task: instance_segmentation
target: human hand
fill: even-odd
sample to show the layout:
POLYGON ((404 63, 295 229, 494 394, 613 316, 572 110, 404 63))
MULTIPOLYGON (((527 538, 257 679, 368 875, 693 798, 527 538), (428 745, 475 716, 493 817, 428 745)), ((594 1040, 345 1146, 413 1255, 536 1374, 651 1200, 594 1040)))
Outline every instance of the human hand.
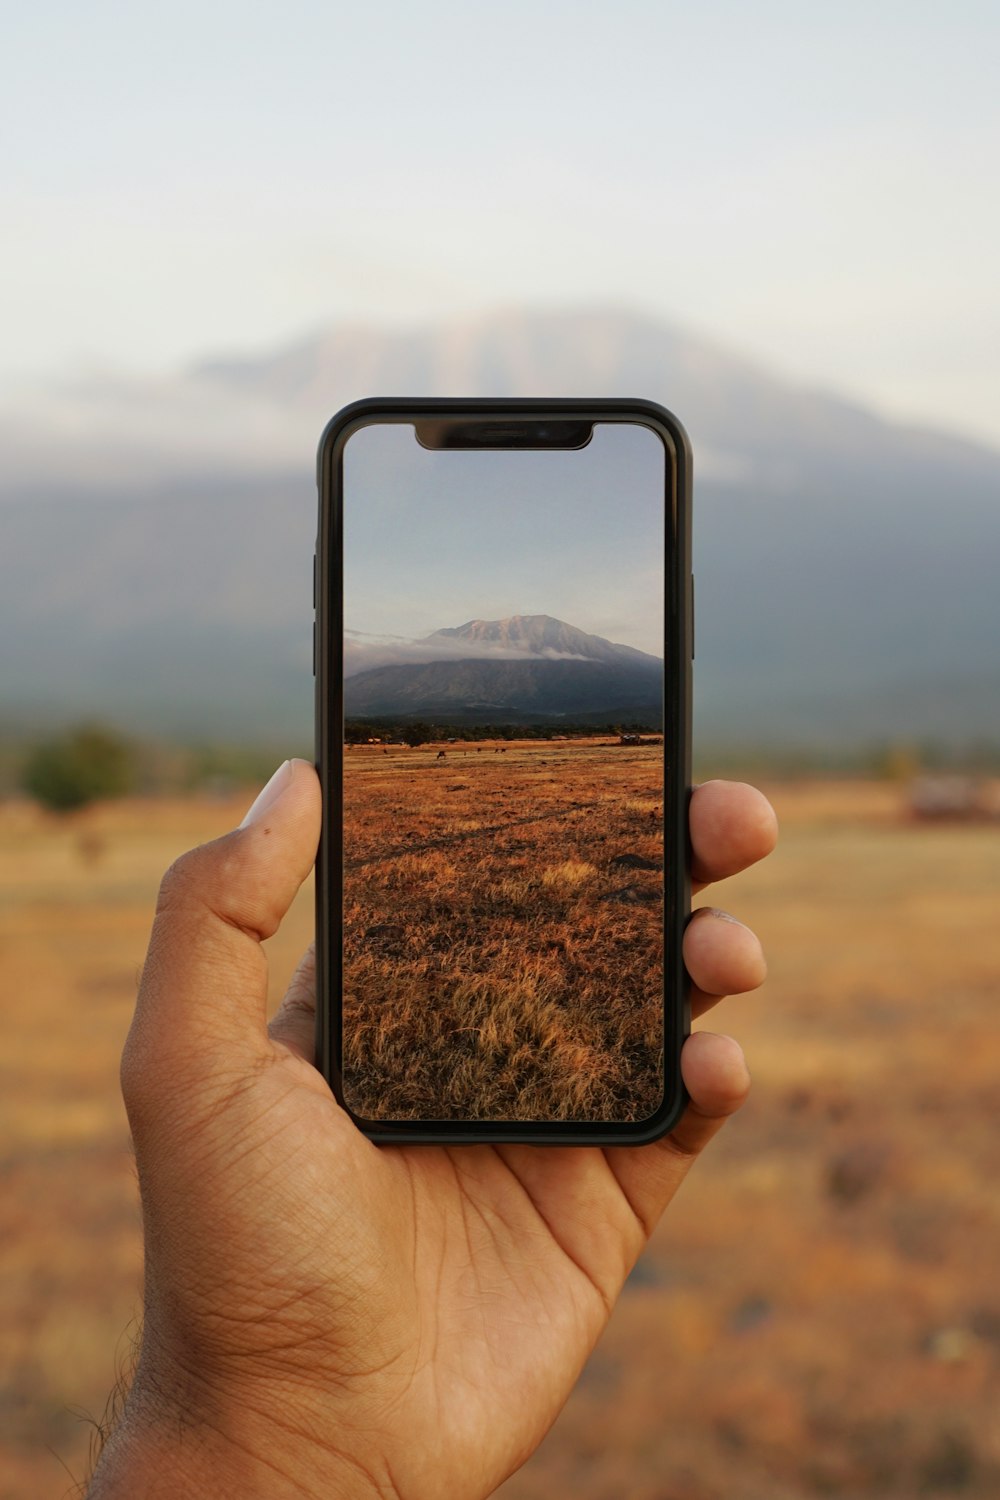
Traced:
MULTIPOLYGON (((691 1103, 673 1133, 653 1145, 609 1149, 517 1146, 377 1147, 357 1131, 313 1066, 314 970, 307 954, 271 1027, 266 1028, 267 964, 260 940, 274 934, 315 857, 320 817, 319 782, 306 762, 289 762, 275 775, 239 830, 182 857, 164 879, 122 1074, 142 1192, 146 1257, 142 1351, 131 1392, 93 1480, 91 1497, 321 1497, 325 1500, 465 1500, 488 1495, 532 1453, 556 1417, 609 1317, 625 1278, 695 1158, 746 1095, 749 1081, 741 1050, 732 1039, 698 1031, 683 1047, 682 1068, 691 1103)), ((689 812, 697 889, 748 866, 774 847, 776 820, 766 800, 750 787, 714 782, 696 789, 689 812)), ((695 1018, 724 994, 756 988, 765 973, 760 945, 749 930, 709 909, 689 923, 684 944, 695 1018)))

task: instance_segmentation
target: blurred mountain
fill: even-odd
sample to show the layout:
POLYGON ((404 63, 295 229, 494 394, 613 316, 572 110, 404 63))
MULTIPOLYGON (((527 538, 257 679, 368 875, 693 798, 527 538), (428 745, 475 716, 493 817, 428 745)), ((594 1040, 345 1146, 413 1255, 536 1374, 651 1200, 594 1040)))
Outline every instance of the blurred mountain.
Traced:
POLYGON ((663 661, 636 649, 611 642, 546 615, 516 616, 494 621, 473 620, 460 627, 445 627, 413 645, 413 662, 365 669, 345 682, 344 706, 347 716, 446 716, 451 722, 532 723, 562 719, 605 723, 618 720, 661 726, 663 661), (450 654, 443 660, 437 654, 443 645, 450 654), (450 655, 456 649, 473 654, 450 655))
POLYGON ((508 313, 448 327, 401 331, 343 328, 255 359, 213 360, 168 380, 142 382, 109 376, 8 396, 0 409, 0 712, 9 724, 101 714, 135 729, 303 741, 311 720, 310 570, 315 524, 314 454, 319 431, 335 409, 362 394, 641 395, 662 401, 685 421, 695 450, 696 697, 698 733, 706 743, 842 745, 879 738, 1000 739, 997 564, 1000 559, 1000 454, 936 431, 885 422, 862 406, 820 391, 800 389, 692 335, 624 312, 508 313))

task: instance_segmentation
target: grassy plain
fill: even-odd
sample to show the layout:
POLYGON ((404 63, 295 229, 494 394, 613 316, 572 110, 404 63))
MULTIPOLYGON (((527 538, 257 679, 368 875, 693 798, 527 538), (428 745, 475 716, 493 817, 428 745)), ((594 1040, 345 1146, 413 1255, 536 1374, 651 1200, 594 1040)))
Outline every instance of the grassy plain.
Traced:
POLYGON ((615 1121, 648 1118, 662 1098, 663 748, 620 746, 607 740, 446 746, 423 749, 353 747, 345 756, 345 1095, 364 1118, 615 1121))
MULTIPOLYGON (((782 845, 768 864, 705 896, 757 925, 768 947, 772 974, 760 995, 733 1000, 704 1023, 741 1038, 755 1078, 751 1100, 697 1168, 630 1279, 609 1329, 549 1439, 500 1493, 505 1500, 802 1500, 830 1496, 885 1500, 994 1500, 1000 1492, 1000 1197, 996 1194, 1000 844, 997 825, 913 825, 891 786, 806 783, 768 788, 783 820, 782 845)), ((139 1305, 140 1229, 125 1120, 117 1093, 117 1057, 129 1019, 158 877, 175 853, 238 822, 250 796, 226 802, 129 802, 58 821, 20 805, 0 806, 0 1500, 66 1496, 85 1469, 89 1430, 79 1413, 100 1416, 139 1305)), ((312 930, 311 893, 306 890, 272 945, 275 1002, 312 930)))

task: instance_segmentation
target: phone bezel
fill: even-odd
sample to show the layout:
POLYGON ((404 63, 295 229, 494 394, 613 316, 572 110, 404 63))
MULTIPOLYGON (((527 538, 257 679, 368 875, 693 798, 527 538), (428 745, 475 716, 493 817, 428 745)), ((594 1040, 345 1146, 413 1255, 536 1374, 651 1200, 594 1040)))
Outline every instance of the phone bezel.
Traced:
POLYGON ((322 830, 316 864, 316 1062, 341 1106, 366 1136, 378 1143, 445 1144, 523 1143, 604 1146, 645 1143, 659 1138, 677 1123, 688 1099, 680 1072, 680 1050, 690 1030, 690 982, 683 963, 682 938, 690 912, 688 805, 690 799, 692 615, 691 560, 691 448, 682 424, 668 409, 645 399, 372 398, 350 403, 329 420, 320 440, 317 464, 319 511, 315 568, 315 645, 316 761, 323 797, 322 830), (342 1041, 341 976, 343 705, 341 642, 342 638, 343 450, 348 438, 364 425, 447 420, 582 421, 640 424, 655 431, 665 447, 664 758, 672 751, 677 773, 664 779, 664 1101, 646 1120, 627 1122, 370 1121, 356 1115, 344 1101, 341 1072, 342 1041))

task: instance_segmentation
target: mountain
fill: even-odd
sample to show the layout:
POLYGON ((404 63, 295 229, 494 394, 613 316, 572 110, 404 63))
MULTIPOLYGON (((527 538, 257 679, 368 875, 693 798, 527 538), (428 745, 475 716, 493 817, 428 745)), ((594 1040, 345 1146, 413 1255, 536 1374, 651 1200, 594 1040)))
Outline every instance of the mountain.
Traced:
POLYGON ((213 360, 164 380, 83 382, 23 394, 0 410, 0 714, 5 722, 37 723, 97 714, 139 731, 242 735, 278 743, 307 737, 312 714, 310 574, 315 523, 314 456, 319 429, 339 404, 366 393, 645 395, 672 407, 689 428, 695 454, 696 730, 711 743, 837 746, 889 738, 1000 739, 1000 589, 1000 454, 939 432, 882 421, 858 403, 792 385, 690 333, 623 312, 512 313, 447 326, 403 331, 339 329, 257 358, 213 360))
POLYGON ((494 621, 473 620, 462 626, 442 628, 414 645, 414 662, 370 668, 348 678, 345 684, 345 713, 351 717, 384 716, 436 716, 458 721, 533 723, 563 719, 606 723, 613 720, 640 721, 656 727, 662 723, 662 661, 635 648, 613 643, 546 615, 516 616, 494 621), (436 655, 443 645, 450 651, 445 659, 436 655), (453 650, 474 654, 452 656, 453 650))
POLYGON ((441 640, 473 643, 478 647, 509 652, 513 655, 524 653, 541 656, 554 655, 579 658, 621 666, 630 663, 638 668, 651 666, 662 672, 662 661, 633 647, 608 641, 599 636, 587 633, 548 615, 515 615, 497 621, 473 620, 459 627, 439 629, 426 639, 429 645, 441 640))

